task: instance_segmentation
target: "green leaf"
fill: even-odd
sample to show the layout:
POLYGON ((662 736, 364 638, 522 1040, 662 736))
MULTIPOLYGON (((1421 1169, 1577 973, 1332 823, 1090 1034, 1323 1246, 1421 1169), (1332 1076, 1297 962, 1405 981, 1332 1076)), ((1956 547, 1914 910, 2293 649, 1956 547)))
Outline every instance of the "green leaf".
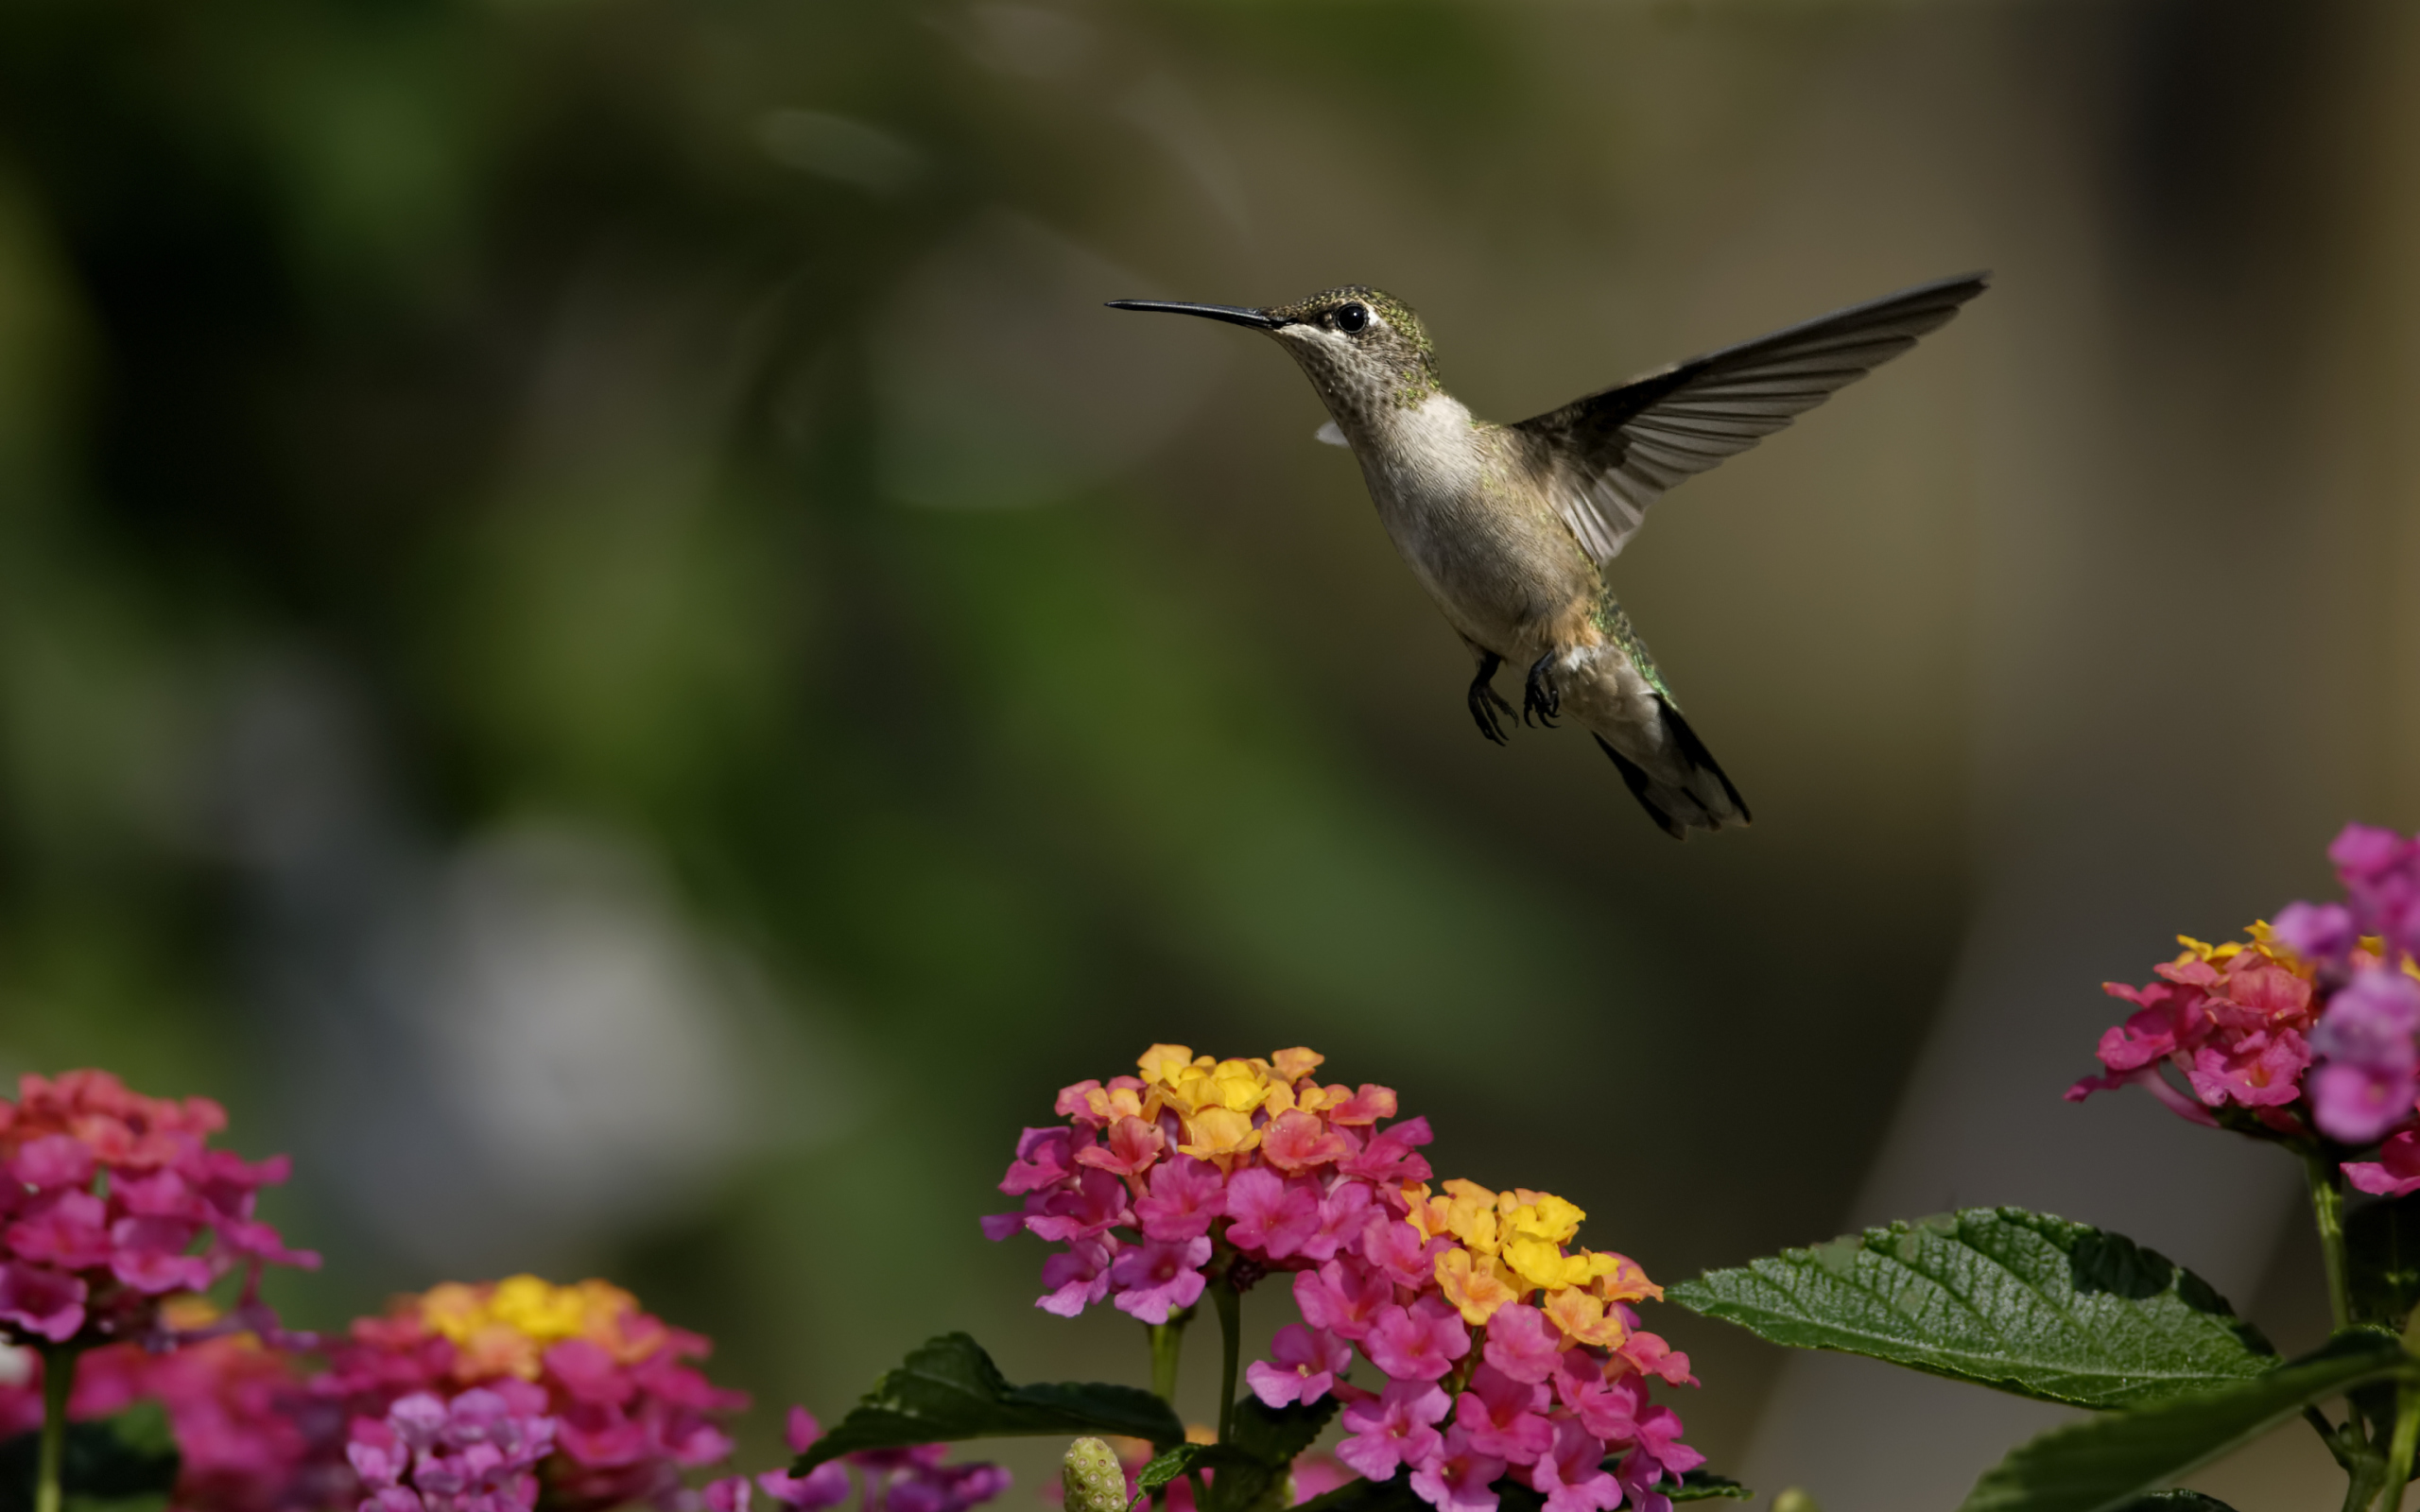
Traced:
POLYGON ((1706 1472, 1701 1469, 1687 1471, 1677 1486, 1668 1482, 1659 1484, 1656 1489, 1675 1503, 1706 1500, 1752 1500, 1754 1493, 1735 1480, 1706 1472))
POLYGON ((2181 1488, 2174 1488, 2145 1495, 2124 1503, 2121 1512, 2235 1512, 2228 1504, 2201 1492, 2181 1488))
POLYGON ((1341 1407, 1340 1400, 1332 1395, 1314 1404, 1270 1408, 1253 1397, 1241 1398, 1235 1406, 1227 1445, 1239 1456, 1235 1462, 1219 1464, 1218 1477, 1210 1484, 1207 1512, 1237 1512, 1257 1505, 1281 1488, 1294 1458, 1308 1449, 1341 1407))
POLYGON ((1409 1488, 1409 1475, 1400 1472, 1386 1481, 1375 1482, 1366 1479, 1355 1479, 1295 1508, 1292 1512, 1426 1512, 1426 1504, 1409 1488))
POLYGON ((994 1436, 1114 1435, 1143 1438, 1161 1450, 1184 1442, 1184 1425, 1161 1399, 1135 1387, 1105 1383, 1011 1385, 985 1351, 967 1334, 952 1333, 928 1341, 885 1376, 838 1424, 797 1459, 792 1472, 800 1474, 841 1454, 862 1450, 994 1436))
POLYGON ((2343 1223, 2352 1315, 2355 1322, 2377 1324, 2399 1331, 2420 1299, 2420 1196, 2368 1204, 2348 1212, 2343 1223))
POLYGON ((1314 1403, 1270 1408, 1254 1398, 1247 1397, 1236 1402, 1228 1437, 1231 1444, 1248 1455, 1284 1467, 1309 1449, 1340 1409, 1341 1400, 1331 1395, 1314 1403))
MULTIPOLYGON (((105 1420, 70 1423, 62 1453, 62 1497, 71 1512, 98 1512, 98 1508, 150 1509, 164 1506, 175 1484, 182 1461, 163 1411, 154 1403, 143 1403, 105 1420)), ((31 1512, 39 1452, 39 1433, 26 1433, 0 1442, 0 1512, 31 1512)))
POLYGON ((1670 1288, 1667 1297, 1702 1314, 1733 1321, 1777 1344, 1857 1353, 2040 1400, 2100 1408, 2143 1404, 2257 1377, 2277 1365, 2273 1348, 2199 1277, 2118 1235, 2054 1217, 2006 1208, 1967 1210, 1877 1229, 1708 1274, 1670 1288))
POLYGON ((1186 1442, 1177 1445, 1156 1455, 1137 1474, 1137 1500, 1199 1469, 1216 1469, 1243 1460, 1230 1446, 1186 1442))
POLYGON ((2232 1387, 2098 1418, 2051 1431, 2018 1448, 1980 1479, 1959 1512, 2113 1512, 2136 1505, 2147 1493, 2228 1452, 2312 1406, 2367 1382, 2404 1374, 2415 1368, 2394 1338, 2367 1332, 2342 1333, 2319 1351, 2232 1387))

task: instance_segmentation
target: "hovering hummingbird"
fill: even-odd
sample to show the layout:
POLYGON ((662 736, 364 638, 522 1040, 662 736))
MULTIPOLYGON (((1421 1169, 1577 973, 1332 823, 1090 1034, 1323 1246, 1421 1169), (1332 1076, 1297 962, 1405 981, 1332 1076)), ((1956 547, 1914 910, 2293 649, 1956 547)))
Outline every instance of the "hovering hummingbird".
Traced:
POLYGON ((1150 301, 1112 301, 1111 308, 1195 315, 1269 333, 1302 367, 1333 417, 1318 438, 1354 452, 1387 533, 1477 661, 1466 703, 1482 734, 1501 746, 1512 709, 1493 684, 1505 662, 1527 667, 1521 719, 1552 727, 1565 706, 1613 761, 1630 791, 1669 835, 1751 821, 1748 806, 1687 722, 1602 575, 1661 495, 1679 483, 1750 447, 1941 326, 1988 285, 1988 273, 1925 284, 1662 369, 1509 426, 1478 420, 1442 387, 1430 337, 1403 301, 1364 284, 1331 288, 1288 305, 1256 308, 1150 301))

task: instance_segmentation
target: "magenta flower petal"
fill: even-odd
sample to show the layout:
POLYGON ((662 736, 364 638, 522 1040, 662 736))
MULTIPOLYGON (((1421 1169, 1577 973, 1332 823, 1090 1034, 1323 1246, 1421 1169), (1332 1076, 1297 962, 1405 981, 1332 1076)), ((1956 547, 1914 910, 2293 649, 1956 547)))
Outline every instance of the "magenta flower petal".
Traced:
POLYGON ((26 1332, 54 1342, 64 1342, 74 1336, 83 1326, 88 1290, 83 1280, 43 1266, 10 1261, 0 1266, 0 1321, 14 1324, 26 1332))

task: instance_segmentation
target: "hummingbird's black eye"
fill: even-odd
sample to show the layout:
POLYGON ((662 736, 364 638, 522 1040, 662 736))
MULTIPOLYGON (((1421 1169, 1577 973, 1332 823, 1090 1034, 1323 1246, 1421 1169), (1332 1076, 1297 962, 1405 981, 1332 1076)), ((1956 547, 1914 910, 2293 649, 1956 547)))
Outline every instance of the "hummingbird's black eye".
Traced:
POLYGON ((1336 311, 1334 317, 1337 327, 1347 335, 1358 334, 1367 325, 1369 312, 1359 303, 1348 303, 1336 311))

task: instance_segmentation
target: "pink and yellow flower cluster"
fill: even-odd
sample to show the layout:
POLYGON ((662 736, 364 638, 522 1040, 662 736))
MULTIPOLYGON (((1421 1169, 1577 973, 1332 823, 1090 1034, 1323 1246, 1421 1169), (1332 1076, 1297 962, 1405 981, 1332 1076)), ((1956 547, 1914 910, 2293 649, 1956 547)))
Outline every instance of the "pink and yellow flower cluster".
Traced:
POLYGON ((720 1420, 748 1404, 745 1395, 715 1386, 687 1361, 709 1353, 709 1342, 641 1311, 631 1295, 598 1280, 560 1286, 525 1274, 493 1283, 448 1283, 395 1300, 384 1317, 359 1319, 330 1351, 330 1367, 313 1382, 314 1392, 343 1406, 354 1424, 354 1441, 378 1441, 385 1418, 403 1397, 484 1386, 503 1392, 515 1414, 551 1418, 553 1457, 544 1468, 549 1504, 573 1510, 663 1501, 680 1486, 683 1470, 726 1458, 733 1444, 720 1420))
POLYGON ((1321 1055, 1300 1047, 1253 1059, 1215 1060, 1179 1045, 1154 1045, 1138 1059, 1139 1074, 1068 1086, 1055 1104, 1065 1123, 1026 1130, 1000 1189, 1025 1199, 1021 1211, 984 1220, 993 1239, 1024 1230, 1063 1246, 1045 1263, 1042 1308, 1070 1317, 1102 1299, 1148 1324, 1168 1323, 1217 1283, 1241 1290, 1271 1272, 1289 1272, 1303 1323, 1288 1326, 1246 1379, 1269 1406, 1344 1400, 1341 1460, 1373 1480, 1404 1471, 1422 1499, 1452 1512, 1489 1512, 1507 1475, 1546 1496, 1550 1512, 1603 1512, 1625 1501, 1660 1512, 1656 1485, 1701 1464, 1671 1410, 1650 1401, 1648 1378, 1694 1386, 1685 1357, 1638 1328, 1632 1303, 1662 1294, 1628 1258, 1574 1246, 1583 1211, 1559 1196, 1522 1189, 1499 1193, 1459 1179, 1432 1188, 1426 1118, 1400 1118, 1392 1088, 1320 1083, 1321 1055), (1368 1387, 1347 1379, 1357 1353, 1384 1379, 1368 1387))
POLYGON ((2137 1006, 2124 1022, 2104 1032, 2097 1051, 2105 1074, 2081 1079, 2066 1094, 2072 1101, 2122 1086, 2141 1086, 2188 1120, 2289 1140, 2321 1140, 2354 1149, 2385 1141, 2378 1161, 2343 1161, 2344 1177, 2360 1190, 2397 1196, 2420 1190, 2420 838, 2354 824, 2329 849, 2348 898, 2343 903, 2296 902, 2280 911, 2274 924, 2255 922, 2246 940, 2213 944, 2179 936, 2185 952, 2155 970, 2160 980, 2139 988, 2106 983, 2103 989, 2137 1006))
POLYGON ((274 1229, 253 1216, 258 1189, 285 1180, 289 1164, 283 1156, 252 1165, 207 1142, 227 1125, 223 1108, 209 1099, 161 1100, 134 1093, 107 1072, 79 1070, 52 1080, 28 1074, 15 1101, 0 1100, 0 1337, 29 1345, 89 1345, 157 1336, 162 1298, 202 1290, 239 1265, 248 1273, 242 1310, 265 1325, 271 1321, 251 1300, 261 1264, 318 1266, 317 1255, 286 1249, 274 1229))
MULTIPOLYGON (((255 1294, 262 1263, 318 1264, 252 1215, 257 1189, 286 1178, 285 1157, 251 1165, 207 1143, 227 1122, 216 1102, 142 1097, 103 1071, 24 1077, 18 1101, 0 1100, 0 1437, 41 1426, 46 1370, 73 1368, 70 1419, 104 1418, 146 1400, 163 1404, 182 1455, 170 1505, 182 1512, 589 1512, 646 1503, 664 1512, 746 1512, 750 1482, 731 1476, 697 1493, 684 1473, 728 1457, 733 1443, 722 1422, 748 1399, 712 1383, 691 1362, 709 1353, 709 1342, 642 1311, 631 1294, 598 1280, 560 1286, 526 1274, 496 1282, 445 1283, 396 1300, 383 1316, 359 1319, 334 1343, 285 1331, 255 1294), (240 1263, 247 1282, 231 1310, 199 1294, 240 1263)), ((941 1445, 852 1455, 801 1479, 770 1471, 753 1484, 797 1512, 819 1512, 849 1499, 861 1476, 869 1512, 963 1512, 1006 1487, 1006 1472, 987 1464, 945 1465, 941 1445)), ((813 1418, 794 1408, 788 1433, 795 1452, 819 1435, 813 1418)))

